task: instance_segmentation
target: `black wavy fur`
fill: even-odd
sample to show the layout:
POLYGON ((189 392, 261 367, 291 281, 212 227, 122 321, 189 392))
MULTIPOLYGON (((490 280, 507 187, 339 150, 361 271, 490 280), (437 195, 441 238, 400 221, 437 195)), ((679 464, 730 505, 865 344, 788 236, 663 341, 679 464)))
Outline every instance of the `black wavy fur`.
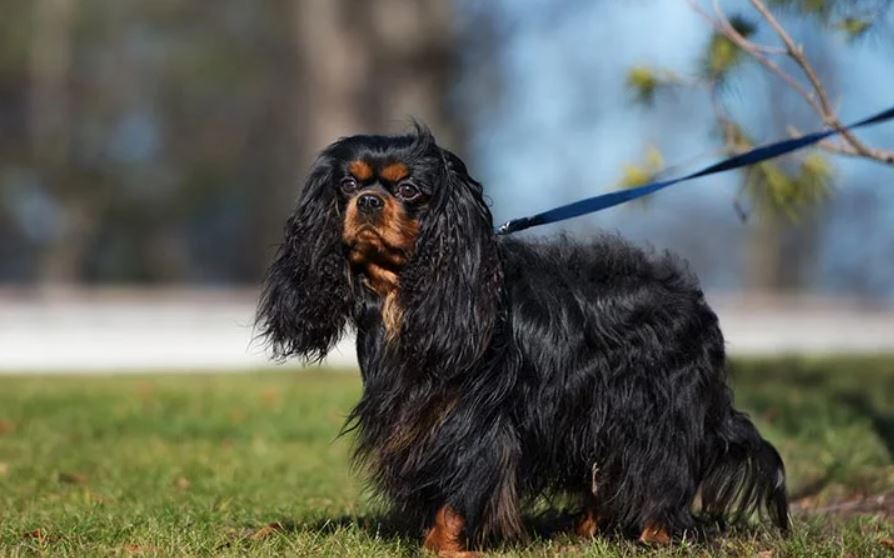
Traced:
POLYGON ((258 315, 259 326, 278 357, 322 358, 350 323, 356 330, 364 391, 346 426, 357 431, 357 459, 368 467, 375 485, 400 514, 427 528, 439 508, 447 504, 465 518, 465 537, 474 543, 490 537, 511 538, 523 535, 522 511, 540 495, 560 493, 576 497, 599 517, 599 526, 636 537, 648 525, 661 525, 674 537, 694 529, 700 517, 732 521, 758 510, 785 531, 788 522, 783 463, 775 449, 761 437, 747 417, 734 409, 727 383, 724 344, 715 314, 708 307, 694 277, 672 256, 652 256, 609 235, 582 244, 571 240, 529 241, 495 236, 481 188, 458 158, 437 146, 429 133, 421 129, 404 136, 356 136, 335 142, 318 160, 285 231, 285 240, 269 272, 258 315), (404 312, 398 336, 389 339, 382 322, 382 301, 353 275, 340 240, 345 203, 336 193, 344 161, 369 156, 392 157, 409 163, 417 184, 431 197, 425 206, 414 210, 421 227, 411 258, 400 271, 398 301, 404 312), (701 512, 692 511, 700 491, 701 512))

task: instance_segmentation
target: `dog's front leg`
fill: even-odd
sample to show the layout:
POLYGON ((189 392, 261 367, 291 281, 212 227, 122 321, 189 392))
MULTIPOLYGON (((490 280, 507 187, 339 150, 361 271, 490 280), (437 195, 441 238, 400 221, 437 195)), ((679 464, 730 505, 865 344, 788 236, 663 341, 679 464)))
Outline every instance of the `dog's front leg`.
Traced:
POLYGON ((433 526, 427 530, 423 544, 424 548, 435 553, 438 557, 449 558, 473 558, 479 556, 479 553, 467 551, 463 536, 465 521, 463 517, 448 505, 444 505, 436 513, 433 526))

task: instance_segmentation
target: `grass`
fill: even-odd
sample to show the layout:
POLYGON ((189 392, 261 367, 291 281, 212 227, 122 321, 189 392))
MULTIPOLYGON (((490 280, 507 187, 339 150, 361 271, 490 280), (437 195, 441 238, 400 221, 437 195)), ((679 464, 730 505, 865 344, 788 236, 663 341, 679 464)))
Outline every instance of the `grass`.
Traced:
MULTIPOLYGON (((376 526, 376 508, 364 494, 362 474, 352 472, 347 462, 351 440, 335 436, 362 387, 354 373, 316 372, 227 375, 95 377, 0 377, 0 556, 182 556, 205 555, 296 556, 418 556, 418 539, 390 536, 376 526)), ((708 543, 683 542, 658 550, 612 539, 583 542, 566 535, 493 550, 493 556, 751 556, 836 557, 892 556, 894 504, 894 357, 854 359, 736 361, 732 373, 739 406, 751 412, 767 437, 777 444, 789 468, 791 489, 797 500, 794 533, 785 540, 759 526, 741 529, 708 543)))

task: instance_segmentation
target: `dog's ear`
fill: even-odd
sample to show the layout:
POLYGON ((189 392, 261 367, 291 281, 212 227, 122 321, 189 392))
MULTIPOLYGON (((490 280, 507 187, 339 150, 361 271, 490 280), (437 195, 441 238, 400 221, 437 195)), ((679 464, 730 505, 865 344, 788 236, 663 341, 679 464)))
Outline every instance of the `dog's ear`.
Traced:
POLYGON ((423 222, 413 255, 400 275, 399 303, 402 310, 401 328, 398 343, 403 359, 445 377, 461 372, 474 364, 489 346, 497 318, 502 280, 502 274, 490 211, 484 202, 481 184, 470 177, 463 162, 451 152, 432 146, 439 152, 441 169, 429 212, 423 222))
POLYGON ((316 163, 305 185, 295 210, 287 221, 284 230, 284 239, 267 274, 257 312, 256 323, 259 333, 269 344, 275 357, 282 359, 292 356, 300 356, 308 360, 321 360, 340 338, 353 306, 348 267, 341 248, 342 221, 335 189, 332 185, 333 167, 331 160, 324 155, 316 163))

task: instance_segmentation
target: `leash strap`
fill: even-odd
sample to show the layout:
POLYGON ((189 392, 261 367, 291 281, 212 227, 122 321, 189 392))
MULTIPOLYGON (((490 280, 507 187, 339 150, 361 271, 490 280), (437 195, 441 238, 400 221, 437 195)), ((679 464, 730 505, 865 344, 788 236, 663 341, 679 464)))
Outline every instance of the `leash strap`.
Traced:
POLYGON ((887 121, 894 118, 894 106, 887 110, 841 128, 821 131, 755 148, 734 156, 687 175, 672 179, 652 182, 638 187, 614 191, 561 206, 532 216, 509 220, 497 229, 496 234, 501 235, 509 234, 533 227, 565 220, 606 209, 632 200, 640 198, 681 182, 762 162, 805 147, 842 132, 887 121))

